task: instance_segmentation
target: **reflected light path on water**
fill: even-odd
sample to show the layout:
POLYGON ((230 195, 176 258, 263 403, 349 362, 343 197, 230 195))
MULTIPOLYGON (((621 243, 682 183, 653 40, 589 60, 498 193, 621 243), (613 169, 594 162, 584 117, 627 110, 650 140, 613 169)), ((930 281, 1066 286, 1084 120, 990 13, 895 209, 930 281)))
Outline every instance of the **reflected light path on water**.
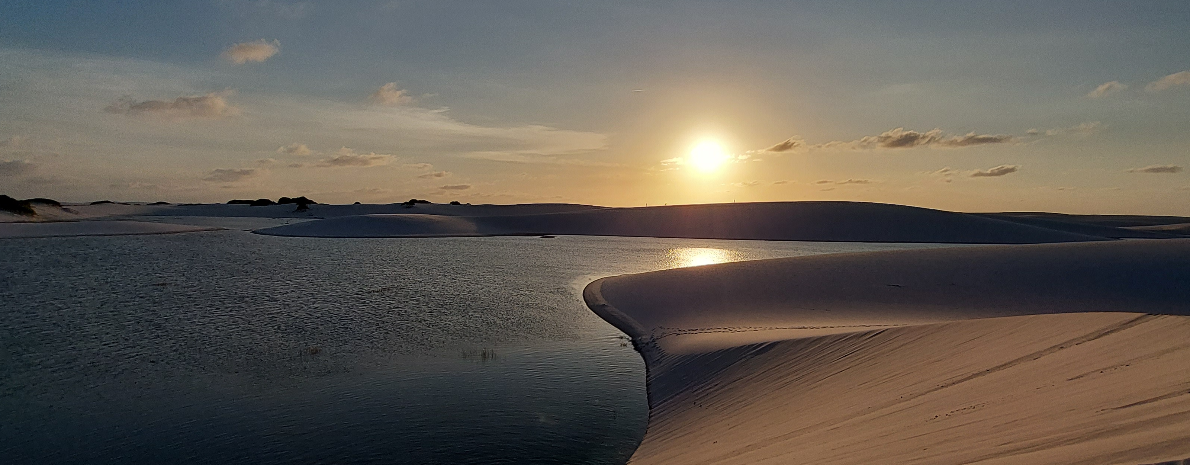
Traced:
POLYGON ((743 260, 744 259, 739 252, 716 248, 673 248, 666 252, 667 260, 666 267, 675 268, 692 267, 724 263, 743 260))

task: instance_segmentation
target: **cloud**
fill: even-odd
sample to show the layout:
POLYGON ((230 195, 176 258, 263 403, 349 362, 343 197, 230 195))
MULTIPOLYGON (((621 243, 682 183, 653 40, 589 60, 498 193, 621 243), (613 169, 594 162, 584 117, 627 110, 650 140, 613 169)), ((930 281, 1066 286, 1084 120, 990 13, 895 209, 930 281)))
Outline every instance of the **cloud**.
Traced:
POLYGON ((1151 165, 1146 167, 1129 169, 1125 172, 1134 173, 1163 174, 1173 174, 1183 171, 1183 167, 1175 165, 1151 165))
POLYGON ((411 164, 405 164, 402 166, 417 169, 430 169, 434 166, 429 163, 413 163, 411 164))
POLYGON ((0 176, 15 176, 24 174, 32 171, 36 168, 36 164, 23 160, 10 160, 8 161, 0 160, 0 176))
POLYGON ((998 177, 1007 175, 1019 171, 1020 167, 1019 165, 1001 165, 985 170, 976 170, 970 173, 969 177, 998 177))
POLYGON ((0 148, 16 148, 21 146, 27 139, 25 136, 16 135, 0 142, 0 148))
POLYGON ((453 190, 458 191, 471 189, 473 187, 468 184, 459 184, 455 185, 444 185, 439 188, 445 190, 453 190))
POLYGON ((739 182, 729 184, 736 187, 757 187, 762 183, 759 181, 755 181, 751 181, 739 182))
POLYGON ((1190 70, 1187 70, 1165 76, 1158 80, 1149 84, 1145 88, 1145 90, 1151 92, 1157 92, 1169 89, 1173 87, 1190 85, 1190 70))
POLYGON ((1087 97, 1095 99, 1100 98, 1117 93, 1128 88, 1128 85, 1121 83, 1118 81, 1111 81, 1102 84, 1087 94, 1087 97))
POLYGON ((775 185, 780 185, 787 184, 791 181, 785 180, 779 180, 772 183, 775 185))
POLYGON ((109 113, 131 115, 154 115, 172 119, 194 118, 209 119, 214 119, 235 116, 239 114, 240 110, 230 105, 226 99, 230 92, 219 92, 198 96, 179 97, 172 101, 151 100, 137 101, 129 96, 125 96, 108 106, 103 110, 109 113))
POLYGON ((451 175, 451 173, 446 171, 438 171, 436 172, 432 172, 419 175, 418 178, 428 179, 435 178, 443 178, 447 177, 451 175))
POLYGON ((938 142, 939 145, 949 147, 965 147, 979 145, 1007 143, 1013 141, 1013 136, 1009 135, 980 135, 972 132, 965 135, 952 137, 944 139, 938 142))
POLYGON ((1071 134, 1084 136, 1094 134, 1100 132, 1107 127, 1100 122, 1096 121, 1094 122, 1085 122, 1072 127, 1048 129, 1043 133, 1047 136, 1055 136, 1071 134))
POLYGON ((861 185, 866 184, 872 184, 873 181, 866 179, 849 179, 840 181, 830 180, 820 180, 813 183, 821 185, 825 184, 844 185, 857 184, 861 185))
POLYGON ((320 167, 366 167, 384 165, 388 164, 394 156, 385 154, 379 154, 372 152, 365 154, 359 154, 347 147, 343 147, 337 152, 335 156, 325 159, 315 166, 320 167))
POLYGON ((203 180, 213 182, 236 182, 252 178, 259 176, 260 171, 256 169, 215 169, 203 180))
POLYGON ((262 166, 269 166, 277 163, 277 160, 273 158, 267 158, 263 159, 258 159, 255 163, 262 166))
POLYGON ((819 149, 828 149, 840 147, 858 149, 897 149, 930 146, 957 148, 1013 142, 1014 137, 1010 135, 996 135, 969 133, 965 135, 944 136, 942 130, 936 129, 924 132, 909 130, 899 127, 874 136, 866 136, 850 142, 842 141, 834 141, 814 146, 819 149))
POLYGON ((774 152, 776 153, 794 150, 805 146, 805 142, 800 138, 795 136, 765 149, 762 151, 769 152, 774 152))
POLYGON ((548 156, 540 153, 518 152, 478 151, 467 154, 465 158, 474 159, 513 163, 563 165, 584 166, 613 167, 622 166, 617 164, 574 158, 564 158, 553 156, 548 156))
POLYGON ((280 42, 277 40, 269 41, 261 39, 256 41, 239 43, 233 45, 223 52, 222 57, 229 62, 236 64, 244 64, 248 62, 262 62, 270 58, 279 52, 280 42))
POLYGON ((276 151, 277 153, 291 155, 304 156, 312 154, 314 152, 305 144, 295 143, 279 147, 276 151))
POLYGON ((396 106, 410 103, 414 100, 407 95, 407 91, 397 88, 396 82, 390 82, 383 85, 370 96, 371 101, 378 104, 388 106, 396 106))
POLYGON ((876 147, 887 148, 907 148, 928 145, 940 141, 942 132, 939 128, 926 132, 919 132, 902 128, 896 128, 885 132, 877 136, 868 136, 864 137, 859 140, 859 146, 866 148, 876 147))

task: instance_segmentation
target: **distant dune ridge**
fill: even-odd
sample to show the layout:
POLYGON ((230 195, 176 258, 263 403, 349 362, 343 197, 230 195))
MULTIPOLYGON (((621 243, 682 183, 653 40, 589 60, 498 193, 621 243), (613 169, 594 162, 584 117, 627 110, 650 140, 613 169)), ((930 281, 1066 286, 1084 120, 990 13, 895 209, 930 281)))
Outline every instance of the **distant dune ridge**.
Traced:
MULTIPOLYGON (((462 236, 491 235, 592 235, 732 239, 826 241, 976 243, 1037 243, 1105 240, 1110 235, 1095 235, 1060 230, 983 216, 895 205, 857 202, 774 202, 769 203, 716 204, 627 208, 588 208, 575 211, 499 215, 467 214, 465 208, 457 220, 433 222, 424 217, 400 214, 374 215, 353 218, 341 217, 259 230, 261 234, 292 236, 351 237, 462 236)), ((1131 231, 1100 227, 1096 231, 1113 231, 1125 236, 1131 231)))
POLYGON ((725 264, 606 278, 588 285, 583 296, 596 313, 630 335, 646 361, 651 414, 648 432, 630 463, 736 464, 973 463, 1134 464, 1173 461, 1190 456, 1190 239, 1000 246, 817 256, 725 264))

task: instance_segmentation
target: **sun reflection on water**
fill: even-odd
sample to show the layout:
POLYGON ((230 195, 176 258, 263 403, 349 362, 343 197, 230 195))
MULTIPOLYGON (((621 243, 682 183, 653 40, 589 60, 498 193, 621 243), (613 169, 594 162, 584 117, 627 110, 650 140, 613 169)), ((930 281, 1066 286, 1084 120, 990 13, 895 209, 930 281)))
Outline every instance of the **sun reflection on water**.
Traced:
POLYGON ((691 267, 723 263, 740 260, 737 252, 723 249, 711 248, 675 248, 667 251, 667 265, 672 268, 691 267))

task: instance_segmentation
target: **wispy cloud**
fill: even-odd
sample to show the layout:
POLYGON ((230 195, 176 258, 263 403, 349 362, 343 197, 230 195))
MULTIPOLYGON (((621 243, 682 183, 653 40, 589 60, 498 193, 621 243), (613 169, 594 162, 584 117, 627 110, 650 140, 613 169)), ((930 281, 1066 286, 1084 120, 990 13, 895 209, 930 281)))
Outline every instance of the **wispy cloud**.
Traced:
POLYGON ((1153 92, 1157 92, 1169 89, 1175 87, 1190 85, 1190 69, 1165 76, 1158 80, 1148 84, 1145 88, 1146 91, 1153 92))
POLYGON ((30 172, 37 168, 35 164, 25 160, 0 160, 0 176, 15 176, 25 174, 30 172))
POLYGON ((464 157, 472 159, 495 161, 513 163, 559 165, 588 166, 610 167, 621 166, 617 164, 584 159, 582 158, 567 158, 537 153, 525 152, 478 151, 469 153, 464 157))
POLYGON ((472 186, 468 184, 456 184, 454 185, 442 185, 439 189, 445 190, 456 191, 467 190, 472 188, 472 186))
POLYGON ((762 150, 765 152, 772 152, 777 153, 791 151, 805 146, 805 141, 797 136, 795 136, 762 150))
POLYGON ((289 155, 304 156, 312 154, 313 152, 306 144, 296 143, 297 142, 279 147, 276 151, 276 153, 289 155))
POLYGON ((257 41, 238 43, 233 45, 223 52, 222 57, 229 62, 236 64, 244 64, 248 62, 262 62, 270 58, 278 53, 280 49, 280 42, 277 40, 270 41, 263 39, 257 41))
POLYGON ((1133 173, 1162 174, 1171 174, 1183 172, 1183 167, 1175 165, 1151 165, 1146 167, 1126 169, 1126 172, 1133 173))
POLYGON ((365 154, 356 153, 353 149, 343 147, 333 156, 320 161, 316 166, 325 168, 334 167, 366 167, 384 165, 388 164, 394 157, 387 154, 378 154, 373 152, 365 154))
POLYGON ((372 102, 382 105, 389 106, 394 106, 412 103, 413 99, 409 96, 405 90, 398 88, 396 82, 390 82, 383 85, 371 94, 370 98, 372 102))
POLYGON ((731 186, 748 188, 749 187, 756 187, 761 185, 761 181, 754 180, 752 181, 747 181, 735 182, 730 184, 731 186))
POLYGON ((122 97, 104 109, 107 113, 130 115, 152 115, 170 119, 185 119, 189 118, 208 119, 216 119, 240 115, 240 110, 228 103, 227 97, 231 92, 217 92, 198 96, 178 97, 172 101, 152 100, 138 101, 129 96, 122 97))
POLYGON ((436 172, 425 173, 417 176, 419 178, 425 179, 442 178, 449 177, 452 173, 445 171, 438 171, 436 172))
POLYGON ((1014 173, 1019 171, 1020 167, 1019 165, 1001 165, 985 170, 976 170, 970 173, 969 177, 999 177, 1014 173))
POLYGON ((0 141, 0 148, 16 148, 21 146, 27 139, 25 136, 15 135, 7 139, 0 141))
POLYGON ((1048 129, 1044 131, 1033 129, 1026 132, 1030 135, 1038 135, 1043 134, 1047 136, 1076 135, 1084 136, 1094 134, 1103 131, 1107 127, 1097 120, 1093 122, 1086 122, 1070 127, 1048 129))
POLYGON ((965 147, 979 145, 998 144, 1011 142, 1014 138, 1010 135, 983 135, 972 132, 965 135, 958 136, 954 136, 942 140, 938 142, 939 145, 947 147, 965 147))
POLYGON ((818 180, 813 184, 824 185, 857 185, 872 184, 874 181, 866 179, 848 179, 844 180, 818 180))
POLYGON ((259 176, 262 173, 258 169, 215 169, 203 180, 211 182, 236 182, 245 180, 259 176))
POLYGON ((899 149, 930 146, 952 148, 959 148, 983 145, 1008 143, 1013 141, 1014 137, 1010 135, 1004 135, 978 134, 973 132, 963 135, 946 136, 941 129, 935 129, 923 132, 896 128, 874 136, 867 136, 851 141, 834 141, 814 146, 819 149, 846 148, 863 150, 880 149, 899 149))
POLYGON ((1111 81, 1102 84, 1087 94, 1087 97, 1095 99, 1105 97, 1122 91, 1128 88, 1129 86, 1118 81, 1111 81))

